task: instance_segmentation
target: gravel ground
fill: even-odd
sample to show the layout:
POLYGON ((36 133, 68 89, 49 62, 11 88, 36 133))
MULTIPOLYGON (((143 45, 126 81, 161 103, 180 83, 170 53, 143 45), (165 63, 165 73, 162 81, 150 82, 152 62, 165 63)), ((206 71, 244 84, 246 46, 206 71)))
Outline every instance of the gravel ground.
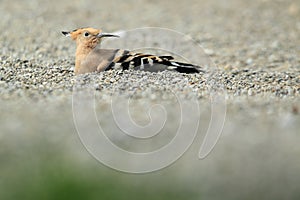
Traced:
MULTIPOLYGON (((16 163, 23 166, 21 156, 36 155, 46 146, 51 151, 55 145, 58 149, 49 156, 55 161, 56 153, 67 155, 68 159, 78 161, 77 165, 83 161, 92 165, 93 160, 84 149, 77 138, 72 114, 72 96, 74 92, 86 88, 95 93, 99 101, 99 120, 103 122, 104 129, 114 133, 116 129, 113 121, 108 115, 110 97, 125 95, 139 103, 131 107, 135 111, 135 120, 145 123, 145 112, 140 112, 140 104, 152 102, 172 102, 174 98, 173 92, 187 100, 197 100, 201 105, 201 134, 207 128, 211 115, 211 94, 216 90, 226 98, 226 120, 221 137, 215 149, 205 160, 197 161, 196 157, 202 135, 189 152, 179 162, 164 170, 137 178, 117 174, 99 165, 92 170, 113 174, 138 189, 140 183, 154 185, 163 177, 167 180, 175 177, 174 184, 182 188, 184 194, 191 195, 191 199, 255 199, 299 199, 300 167, 299 153, 300 107, 300 1, 287 0, 221 1, 197 0, 164 2, 153 0, 125 1, 14 1, 2 0, 0 4, 1 27, 0 38, 1 43, 0 70, 0 142, 3 147, 0 151, 1 164, 0 185, 4 187, 6 180, 11 178, 17 182, 23 178, 13 174, 5 175, 5 169, 14 168, 16 163), (75 77, 73 72, 75 44, 63 37, 60 32, 86 26, 101 28, 106 32, 153 26, 169 28, 187 34, 200 44, 215 64, 217 68, 205 68, 208 72, 190 75, 168 72, 153 73, 137 71, 111 71, 82 75, 75 77), (13 152, 19 152, 17 158, 13 152)), ((8 193, 14 191, 15 185, 4 189, 8 193)), ((173 132, 172 127, 167 126, 167 133, 173 132)), ((27 160, 29 168, 36 165, 27 160)), ((165 189, 168 185, 167 181, 162 183, 165 189)), ((171 119, 179 113, 171 113, 171 119)), ((36 174, 29 170, 28 174, 36 174)))

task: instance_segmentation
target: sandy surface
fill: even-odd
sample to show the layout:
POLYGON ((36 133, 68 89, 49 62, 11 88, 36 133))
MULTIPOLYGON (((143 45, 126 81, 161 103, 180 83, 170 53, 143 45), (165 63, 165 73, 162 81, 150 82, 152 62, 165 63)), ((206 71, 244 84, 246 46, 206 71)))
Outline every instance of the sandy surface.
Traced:
MULTIPOLYGON (((100 197, 105 188, 121 189, 120 196, 104 193, 114 199, 128 195, 131 199, 158 191, 159 198, 219 199, 299 199, 300 175, 299 142, 300 118, 300 1, 262 0, 248 1, 220 1, 199 0, 163 2, 154 0, 134 1, 12 1, 5 0, 0 2, 1 29, 0 36, 1 45, 0 70, 0 158, 0 199, 15 199, 21 196, 30 199, 40 199, 66 189, 68 183, 50 178, 54 187, 38 189, 51 177, 67 173, 69 168, 75 168, 72 176, 84 177, 84 184, 91 183, 100 184, 94 181, 99 177, 108 176, 99 188, 95 186, 88 189, 79 184, 72 192, 76 194, 81 188, 86 192, 83 196, 89 199, 100 197), (61 35, 60 30, 70 30, 88 26, 101 28, 107 32, 145 27, 160 27, 172 29, 188 35, 198 43, 210 57, 216 68, 205 68, 208 72, 195 75, 187 75, 170 72, 155 73, 132 71, 113 71, 83 75, 75 78, 73 73, 75 44, 61 35), (72 98, 75 92, 86 89, 94 93, 98 102, 95 109, 102 127, 110 136, 115 143, 128 150, 150 151, 164 145, 170 138, 179 122, 175 120, 179 114, 175 109, 173 93, 188 101, 197 101, 201 108, 200 128, 196 140, 189 151, 178 161, 170 167, 158 172, 137 176, 117 172, 103 166, 91 157, 80 142, 73 120, 72 98), (137 123, 144 125, 150 122, 144 105, 163 104, 170 113, 167 117, 170 121, 162 132, 166 137, 151 140, 150 144, 144 141, 136 145, 125 138, 117 136, 119 131, 110 113, 110 98, 121 95, 132 98, 135 103, 131 104, 132 114, 137 123), (226 100, 226 118, 221 137, 212 153, 203 160, 197 160, 197 154, 210 121, 212 106, 211 97, 213 92, 212 88, 217 89, 226 100), (117 184, 126 185, 125 189, 117 184)), ((96 131, 92 128, 88 131, 96 131)))

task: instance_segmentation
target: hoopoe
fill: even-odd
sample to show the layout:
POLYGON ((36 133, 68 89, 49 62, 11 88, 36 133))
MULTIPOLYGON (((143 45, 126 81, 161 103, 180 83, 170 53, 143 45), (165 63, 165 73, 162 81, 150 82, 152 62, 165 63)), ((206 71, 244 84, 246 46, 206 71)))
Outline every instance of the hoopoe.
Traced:
POLYGON ((137 53, 131 52, 127 50, 115 49, 100 49, 96 46, 101 43, 102 39, 106 37, 120 37, 114 34, 104 33, 100 29, 88 28, 79 28, 81 29, 76 29, 70 32, 66 31, 62 31, 62 34, 73 39, 77 45, 76 51, 75 70, 74 68, 75 75, 86 73, 94 72, 99 71, 97 72, 113 69, 121 69, 125 70, 130 69, 142 70, 155 72, 165 70, 170 70, 179 72, 184 73, 197 73, 202 71, 200 67, 195 65, 181 62, 174 61, 174 58, 171 56, 158 56, 147 54, 137 53))

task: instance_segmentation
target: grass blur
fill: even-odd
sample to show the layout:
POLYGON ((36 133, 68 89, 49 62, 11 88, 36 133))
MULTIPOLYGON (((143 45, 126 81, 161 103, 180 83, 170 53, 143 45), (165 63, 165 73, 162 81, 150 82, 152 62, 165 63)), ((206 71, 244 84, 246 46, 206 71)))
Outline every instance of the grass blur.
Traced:
MULTIPOLYGON (((68 152, 68 147, 64 146, 62 141, 60 144, 51 143, 42 139, 37 139, 30 141, 23 137, 10 142, 6 140, 2 140, 0 150, 1 155, 0 176, 0 200, 11 200, 22 199, 26 200, 41 199, 47 200, 54 199, 62 199, 60 200, 71 199, 75 200, 84 199, 142 199, 185 199, 186 195, 191 199, 198 199, 199 195, 192 191, 188 185, 180 184, 171 180, 164 180, 163 175, 158 176, 149 174, 147 175, 134 175, 118 172, 103 166, 88 155, 85 159, 75 158, 78 156, 68 152)), ((77 147, 84 152, 82 145, 77 147)))

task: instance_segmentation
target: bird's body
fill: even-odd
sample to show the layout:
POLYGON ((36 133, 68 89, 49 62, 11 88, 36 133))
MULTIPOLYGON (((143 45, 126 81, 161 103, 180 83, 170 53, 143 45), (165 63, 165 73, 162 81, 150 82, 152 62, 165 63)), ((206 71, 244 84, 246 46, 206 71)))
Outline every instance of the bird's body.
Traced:
POLYGON ((197 73, 203 70, 199 67, 189 63, 176 62, 172 56, 158 56, 147 54, 137 53, 131 52, 127 50, 115 49, 98 49, 97 46, 101 41, 103 37, 119 37, 112 34, 104 34, 101 30, 90 28, 80 28, 82 29, 77 29, 70 32, 62 32, 65 36, 69 36, 76 41, 77 45, 76 53, 75 70, 75 75, 80 74, 113 69, 121 69, 125 70, 130 69, 150 71, 154 72, 166 70, 170 70, 177 71, 183 73, 197 73))

